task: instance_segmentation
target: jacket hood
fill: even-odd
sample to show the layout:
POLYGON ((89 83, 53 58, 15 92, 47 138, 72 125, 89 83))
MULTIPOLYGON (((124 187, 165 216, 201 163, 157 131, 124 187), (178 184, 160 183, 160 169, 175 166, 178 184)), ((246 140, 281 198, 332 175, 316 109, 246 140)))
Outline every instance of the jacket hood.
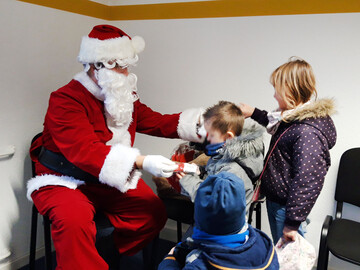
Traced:
POLYGON ((249 156, 258 156, 264 153, 263 136, 265 129, 261 125, 257 124, 254 120, 250 119, 246 119, 243 129, 242 134, 238 136, 226 141, 226 147, 224 148, 223 157, 228 159, 245 158, 249 156))
POLYGON ((225 145, 219 152, 215 159, 221 159, 223 163, 235 162, 239 164, 244 170, 248 176, 252 181, 256 180, 256 179, 261 172, 263 167, 264 151, 263 135, 266 129, 264 128, 252 119, 246 119, 243 129, 242 134, 239 136, 226 141, 225 145))
POLYGON ((256 229, 249 225, 249 238, 247 242, 240 247, 234 248, 225 247, 220 245, 205 243, 200 243, 199 248, 203 251, 202 254, 209 264, 213 265, 217 269, 234 269, 244 268, 247 269, 278 269, 278 263, 275 250, 271 240, 266 234, 261 231, 256 229))
POLYGON ((283 120, 286 122, 301 122, 312 126, 319 130, 323 134, 327 141, 330 150, 335 145, 336 141, 336 129, 334 124, 330 116, 335 113, 335 107, 333 99, 322 99, 310 103, 306 105, 294 110, 290 114, 285 116, 283 120))
POLYGON ((283 120, 286 122, 302 121, 306 119, 313 118, 323 118, 331 115, 335 113, 335 104, 333 99, 320 99, 312 102, 292 111, 291 113, 285 116, 283 120))

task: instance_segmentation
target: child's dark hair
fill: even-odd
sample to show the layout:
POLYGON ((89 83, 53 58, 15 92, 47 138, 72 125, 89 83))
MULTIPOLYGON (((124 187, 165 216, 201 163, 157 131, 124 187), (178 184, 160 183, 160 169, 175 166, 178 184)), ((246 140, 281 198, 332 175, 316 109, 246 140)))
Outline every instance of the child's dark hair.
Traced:
POLYGON ((219 130, 222 134, 226 134, 229 131, 233 131, 235 136, 239 136, 241 134, 244 122, 244 117, 241 110, 238 106, 231 102, 225 101, 221 101, 218 103, 208 108, 203 115, 205 121, 211 121, 211 124, 214 129, 219 130))

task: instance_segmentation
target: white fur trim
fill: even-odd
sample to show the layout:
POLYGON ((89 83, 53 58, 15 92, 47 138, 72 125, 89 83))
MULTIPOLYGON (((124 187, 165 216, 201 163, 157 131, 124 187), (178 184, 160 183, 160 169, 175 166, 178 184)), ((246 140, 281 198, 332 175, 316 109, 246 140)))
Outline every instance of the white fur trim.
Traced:
POLYGON ((86 182, 82 181, 81 181, 69 176, 60 176, 54 175, 47 174, 43 175, 37 176, 29 180, 27 184, 27 197, 31 202, 32 200, 31 195, 34 191, 39 189, 42 187, 50 185, 54 185, 63 186, 67 187, 71 189, 75 189, 80 185, 84 184, 86 182))
POLYGON ((202 119, 202 117, 204 110, 203 108, 198 108, 196 109, 188 109, 182 112, 180 115, 179 121, 177 129, 178 134, 181 139, 194 142, 203 142, 205 138, 203 135, 201 138, 198 137, 196 123, 197 125, 198 121, 202 119))
POLYGON ((74 76, 74 80, 76 80, 82 84, 85 88, 99 100, 104 101, 104 97, 105 98, 103 94, 101 94, 101 90, 99 86, 97 86, 93 80, 88 76, 86 72, 82 71, 74 76))
POLYGON ((110 151, 106 158, 103 166, 99 175, 99 180, 103 183, 116 188, 122 192, 126 192, 130 189, 135 189, 139 180, 141 176, 141 172, 138 170, 133 170, 134 164, 136 160, 136 157, 140 155, 140 153, 138 149, 123 145, 117 144, 112 146, 110 151))
POLYGON ((143 51, 145 47, 145 42, 143 38, 139 36, 134 36, 132 39, 132 43, 136 52, 139 53, 143 51))
POLYGON ((84 36, 81 43, 80 50, 78 57, 78 61, 82 63, 86 63, 107 62, 111 60, 121 59, 131 59, 135 58, 137 54, 144 50, 145 44, 144 40, 140 37, 134 37, 133 40, 130 39, 126 36, 110 39, 105 40, 101 40, 84 36))

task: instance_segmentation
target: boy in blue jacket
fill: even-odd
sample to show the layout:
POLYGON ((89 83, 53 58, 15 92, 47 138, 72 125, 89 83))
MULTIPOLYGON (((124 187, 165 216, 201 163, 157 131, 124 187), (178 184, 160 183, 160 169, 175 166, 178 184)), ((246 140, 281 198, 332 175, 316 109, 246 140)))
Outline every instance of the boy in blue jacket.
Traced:
POLYGON ((279 265, 272 241, 266 234, 246 223, 246 208, 245 191, 243 181, 234 174, 227 172, 221 172, 217 174, 209 176, 199 187, 195 201, 195 225, 193 234, 184 241, 177 244, 169 253, 159 265, 159 270, 168 269, 239 269, 263 269, 272 270, 279 269, 279 265))

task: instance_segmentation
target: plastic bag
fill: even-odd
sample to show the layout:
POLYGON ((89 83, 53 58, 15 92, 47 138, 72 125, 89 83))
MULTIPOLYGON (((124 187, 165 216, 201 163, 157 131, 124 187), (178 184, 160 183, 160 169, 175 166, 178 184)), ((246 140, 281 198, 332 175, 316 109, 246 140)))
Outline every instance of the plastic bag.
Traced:
POLYGON ((280 238, 278 242, 275 247, 277 254, 280 267, 280 270, 311 270, 315 263, 316 259, 316 255, 315 248, 304 238, 298 233, 297 234, 294 242, 284 242, 284 238, 280 238))

